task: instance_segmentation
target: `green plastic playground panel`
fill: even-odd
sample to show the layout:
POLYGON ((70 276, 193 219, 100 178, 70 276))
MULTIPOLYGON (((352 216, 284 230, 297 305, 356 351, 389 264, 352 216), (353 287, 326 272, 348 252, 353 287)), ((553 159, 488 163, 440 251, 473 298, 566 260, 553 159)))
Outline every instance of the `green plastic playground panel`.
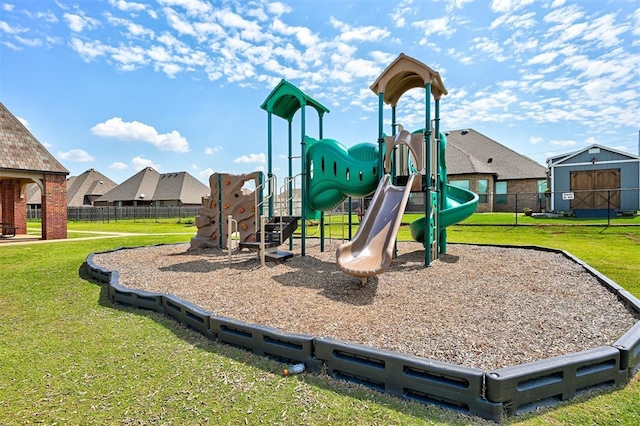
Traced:
POLYGON ((315 211, 326 211, 331 210, 338 206, 348 197, 360 197, 368 195, 375 191, 379 180, 378 159, 378 146, 368 143, 361 143, 353 146, 348 149, 338 141, 331 139, 325 139, 317 140, 306 136, 307 146, 307 172, 308 204, 309 216, 315 211))

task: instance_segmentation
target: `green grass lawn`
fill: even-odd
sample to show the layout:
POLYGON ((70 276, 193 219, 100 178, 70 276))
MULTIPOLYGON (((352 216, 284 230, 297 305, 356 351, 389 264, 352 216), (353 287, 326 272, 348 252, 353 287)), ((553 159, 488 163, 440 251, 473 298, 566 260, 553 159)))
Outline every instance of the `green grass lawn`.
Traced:
MULTIPOLYGON (((479 419, 462 416, 438 408, 405 401, 321 375, 305 374, 286 378, 281 375, 282 364, 226 345, 216 343, 162 315, 152 312, 110 304, 104 287, 86 280, 83 263, 89 253, 123 247, 188 241, 195 232, 195 226, 174 223, 69 223, 70 234, 82 231, 172 234, 176 235, 136 236, 0 247, 0 424, 217 424, 493 424, 479 419)), ((454 226, 449 229, 449 240, 453 242, 535 244, 565 249, 586 261, 640 297, 640 227, 484 227, 454 226)), ((595 391, 539 413, 508 419, 506 423, 531 425, 554 424, 637 424, 640 414, 640 379, 637 375, 627 387, 609 392, 595 391)))

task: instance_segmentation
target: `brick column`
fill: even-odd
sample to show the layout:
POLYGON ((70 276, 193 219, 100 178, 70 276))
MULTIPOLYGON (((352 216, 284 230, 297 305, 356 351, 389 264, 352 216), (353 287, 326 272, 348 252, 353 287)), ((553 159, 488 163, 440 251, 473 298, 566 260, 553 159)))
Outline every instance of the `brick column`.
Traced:
POLYGON ((20 198, 21 181, 18 179, 6 179, 1 181, 0 182, 0 191, 2 199, 2 211, 1 222, 13 224, 14 226, 18 227, 17 234, 26 234, 27 216, 26 207, 27 203, 26 194, 24 198, 20 198))
POLYGON ((46 240, 53 239, 63 239, 67 238, 67 207, 66 184, 66 179, 65 175, 48 174, 44 174, 44 192, 42 208, 42 238, 46 240))

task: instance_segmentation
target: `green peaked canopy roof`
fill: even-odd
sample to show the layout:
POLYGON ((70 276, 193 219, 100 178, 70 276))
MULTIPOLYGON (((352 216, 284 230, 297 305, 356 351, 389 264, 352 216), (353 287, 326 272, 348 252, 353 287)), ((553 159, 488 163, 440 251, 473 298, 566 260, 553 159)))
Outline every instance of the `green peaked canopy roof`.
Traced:
POLYGON ((262 109, 288 121, 292 121, 295 114, 302 106, 311 106, 317 111, 319 116, 331 111, 327 108, 311 97, 307 95, 294 85, 283 79, 280 83, 273 89, 261 106, 262 109))

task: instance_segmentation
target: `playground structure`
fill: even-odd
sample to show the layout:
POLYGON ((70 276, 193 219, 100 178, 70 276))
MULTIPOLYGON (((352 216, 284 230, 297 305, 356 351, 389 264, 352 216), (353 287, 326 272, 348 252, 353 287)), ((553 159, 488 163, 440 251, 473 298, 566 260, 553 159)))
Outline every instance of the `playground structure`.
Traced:
MULTIPOLYGON (((361 222, 355 237, 337 250, 336 259, 341 271, 364 280, 383 272, 392 262, 396 237, 410 192, 425 193, 425 216, 411 224, 411 232, 414 239, 425 244, 425 267, 446 251, 446 227, 465 219, 475 211, 478 199, 477 194, 447 185, 445 154, 446 150, 446 136, 439 128, 440 98, 447 93, 439 73, 414 58, 401 54, 382 73, 370 87, 379 99, 378 126, 378 144, 360 143, 348 148, 333 139, 323 139, 323 117, 329 110, 286 80, 282 80, 273 90, 261 106, 268 113, 267 179, 259 173, 251 178, 255 181, 255 194, 242 195, 238 192, 247 179, 246 175, 234 176, 214 174, 210 179, 211 195, 203 199, 203 208, 196 222, 198 233, 192 240, 192 248, 207 247, 227 248, 231 251, 243 248, 257 249, 264 264, 264 258, 279 259, 290 257, 289 252, 278 252, 277 247, 289 239, 289 249, 293 248, 292 232, 300 225, 301 256, 306 256, 307 220, 319 220, 321 248, 324 252, 324 212, 334 209, 348 199, 351 208, 351 197, 361 197, 374 193, 372 201, 361 222), (412 133, 403 129, 396 119, 397 105, 402 95, 413 88, 425 88, 425 119, 423 129, 412 133), (288 176, 279 192, 272 165, 273 151, 273 115, 286 120, 288 125, 288 176), (293 143, 292 120, 300 110, 301 136, 300 175, 293 172, 293 143), (305 127, 307 105, 316 110, 319 120, 319 140, 308 136, 305 127), (298 215, 294 214, 293 201, 295 181, 301 181, 301 208, 298 215), (391 105, 391 135, 384 134, 383 115, 384 104, 391 105), (238 245, 232 245, 233 226, 237 223, 239 235, 238 245), (278 202, 282 203, 276 216, 274 205, 278 202), (228 200, 227 191, 239 200, 228 200), (253 205, 246 204, 252 196, 254 201, 253 205), (217 201, 218 209, 211 207, 217 201), (434 106, 432 120, 432 97, 434 106)), ((352 211, 350 207, 348 214, 350 228, 352 211)))
MULTIPOLYGON (((412 237, 423 244, 425 267, 446 251, 446 228, 472 214, 477 202, 476 194, 448 185, 446 179, 446 135, 439 130, 439 100, 447 93, 438 74, 420 62, 401 54, 370 87, 379 97, 379 144, 359 144, 347 148, 335 140, 322 138, 322 119, 327 109, 283 79, 261 107, 268 112, 268 171, 266 177, 260 172, 237 176, 217 173, 210 177, 211 194, 205 198, 197 221, 198 233, 191 241, 191 248, 206 247, 227 248, 229 254, 242 247, 257 249, 264 260, 267 248, 278 258, 277 247, 288 239, 291 249, 293 228, 300 224, 301 253, 304 257, 308 220, 320 220, 320 247, 324 252, 324 212, 344 203, 345 199, 375 192, 355 237, 336 251, 337 264, 345 273, 365 279, 381 273, 392 263, 396 236, 408 197, 413 192, 425 193, 425 216, 410 225, 412 237), (396 122, 396 106, 402 94, 415 87, 425 87, 425 127, 411 134, 396 122), (272 118, 273 114, 287 120, 289 173, 279 192, 272 166, 272 118), (292 119, 299 109, 301 113, 301 174, 292 173, 292 119), (305 135, 305 106, 312 106, 319 115, 319 140, 305 135), (383 107, 385 103, 392 106, 391 136, 383 134, 383 107), (301 207, 294 216, 293 198, 296 179, 301 181, 301 207), (255 191, 243 194, 243 185, 250 180, 255 191), (431 119, 431 96, 435 103, 435 119, 431 119)), ((109 296, 114 301, 167 314, 201 332, 209 338, 282 360, 305 363, 308 371, 325 372, 335 378, 348 380, 407 399, 437 405, 500 422, 505 416, 526 412, 570 398, 582 391, 594 387, 626 384, 640 366, 640 322, 634 326, 612 344, 535 362, 487 371, 341 341, 330 338, 288 333, 265 326, 215 314, 174 295, 131 289, 118 284, 118 274, 95 265, 91 254, 87 260, 90 277, 109 285, 109 296)), ((530 246, 531 250, 556 251, 585 269, 636 313, 640 313, 640 300, 569 253, 530 246)))

